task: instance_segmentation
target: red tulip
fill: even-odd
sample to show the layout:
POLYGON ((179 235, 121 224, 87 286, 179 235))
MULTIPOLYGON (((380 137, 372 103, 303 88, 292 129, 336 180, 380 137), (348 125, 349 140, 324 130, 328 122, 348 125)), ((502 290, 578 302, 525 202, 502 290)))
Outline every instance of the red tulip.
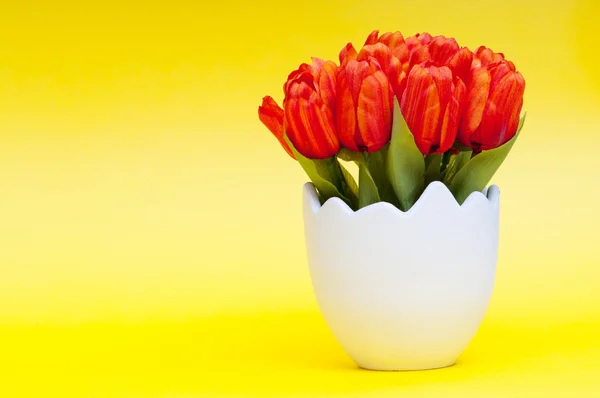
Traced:
POLYGON ((375 57, 386 72, 392 84, 395 93, 399 101, 406 86, 406 78, 413 66, 428 61, 438 66, 448 66, 452 71, 454 75, 458 76, 465 82, 468 77, 472 62, 473 56, 472 52, 466 47, 461 48, 454 38, 447 38, 441 35, 433 37, 429 33, 418 34, 404 39, 400 32, 388 32, 379 37, 377 29, 368 36, 364 46, 358 54, 350 44, 339 54, 342 64, 351 59, 363 60, 370 56, 375 57), (391 56, 380 48, 382 43, 390 49, 391 56))
POLYGON ((453 75, 451 69, 447 66, 437 66, 430 62, 422 63, 412 68, 407 80, 407 87, 402 97, 401 106, 402 113, 420 151, 425 155, 445 152, 451 148, 455 140, 460 119, 461 105, 466 88, 461 79, 453 75))
POLYGON ((467 80, 473 59, 473 53, 466 47, 460 48, 460 47, 454 38, 447 38, 441 35, 433 38, 427 46, 431 61, 440 66, 444 65, 449 66, 455 76, 459 76, 464 82, 467 80))
POLYGON ((263 98, 263 103, 259 110, 259 118, 277 138, 288 153, 295 158, 291 150, 284 139, 284 132, 299 153, 308 158, 315 159, 329 158, 337 153, 340 147, 334 124, 335 98, 335 74, 338 67, 331 61, 324 61, 314 57, 312 65, 303 64, 296 70, 290 73, 284 87, 285 96, 284 103, 284 109, 280 108, 270 96, 263 98))
POLYGON ((408 49, 400 32, 391 33, 386 33, 378 38, 379 31, 375 30, 368 37, 362 49, 358 53, 350 42, 339 54, 341 66, 345 67, 349 61, 353 60, 362 61, 368 61, 370 57, 375 58, 391 83, 394 94, 400 98, 405 85, 408 67, 408 49))
POLYGON ((322 159, 332 157, 339 151, 340 145, 336 132, 334 122, 335 100, 335 75, 337 67, 332 61, 324 61, 314 57, 312 65, 302 64, 299 69, 291 73, 284 87, 286 95, 284 102, 284 117, 287 136, 294 146, 303 156, 313 159, 322 159))
POLYGON ((283 110, 277 104, 273 98, 269 96, 265 96, 263 99, 262 104, 258 109, 259 114, 259 118, 263 123, 274 135, 279 141, 288 154, 295 159, 295 157, 292 151, 284 139, 284 125, 283 127, 284 114, 283 110))
POLYGON ((510 61, 505 61, 503 54, 496 54, 485 48, 480 47, 476 52, 468 82, 465 109, 459 128, 458 138, 461 143, 471 147, 476 151, 491 149, 500 146, 511 139, 516 133, 523 102, 525 83, 522 75, 518 72, 510 61))
POLYGON ((409 54, 408 46, 405 42, 404 38, 399 31, 393 33, 389 32, 385 33, 378 38, 379 31, 375 30, 368 37, 365 43, 365 46, 374 44, 381 43, 388 47, 391 51, 393 56, 399 60, 402 65, 408 62, 409 54))
MULTIPOLYGON (((372 50, 368 50, 369 47, 381 43, 389 49, 393 57, 397 58, 402 65, 408 62, 408 58, 409 54, 408 49, 403 37, 400 32, 393 33, 389 32, 379 37, 379 31, 375 29, 368 37, 361 52, 366 51, 370 54, 374 51, 372 50)), ((339 57, 341 66, 345 67, 348 62, 352 60, 356 60, 359 54, 353 46, 352 43, 348 43, 340 52, 339 57)))
POLYGON ((466 47, 461 48, 454 38, 448 38, 441 35, 433 37, 427 33, 420 34, 407 38, 406 41, 410 53, 409 69, 413 66, 422 62, 429 61, 438 66, 448 66, 452 71, 455 76, 459 76, 464 82, 468 77, 472 62, 473 56, 472 52, 466 47))
POLYGON ((377 43, 372 45, 365 45, 357 55, 357 61, 367 61, 371 58, 374 58, 379 64, 382 70, 386 75, 391 85, 394 95, 400 98, 405 86, 406 74, 403 70, 403 67, 400 60, 394 56, 390 48, 382 43, 377 43))
POLYGON ((346 62, 345 66, 340 67, 337 79, 336 123, 341 144, 346 148, 356 151, 376 152, 389 142, 391 134, 393 99, 393 90, 386 74, 377 60, 373 57, 369 57, 368 60, 351 60, 346 62))
POLYGON ((337 69, 337 65, 331 61, 325 61, 315 57, 312 58, 312 66, 305 63, 301 64, 298 69, 290 73, 286 82, 284 85, 284 93, 287 94, 289 86, 301 75, 304 73, 308 73, 312 74, 322 100, 330 107, 334 110, 335 102, 335 76, 337 69))

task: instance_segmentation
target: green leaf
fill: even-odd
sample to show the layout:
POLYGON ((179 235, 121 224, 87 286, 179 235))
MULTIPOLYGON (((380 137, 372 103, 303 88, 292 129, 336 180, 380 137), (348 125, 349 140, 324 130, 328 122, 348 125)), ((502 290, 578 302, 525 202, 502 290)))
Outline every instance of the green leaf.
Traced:
POLYGON ((344 161, 351 162, 361 162, 363 161, 363 157, 361 152, 352 151, 346 148, 341 148, 339 152, 338 152, 336 156, 344 161))
POLYGON ((439 181, 441 178, 441 168, 442 154, 431 154, 425 157, 425 175, 424 179, 425 179, 424 185, 426 186, 430 183, 434 181, 439 181))
POLYGON ((361 162, 359 165, 359 208, 362 208, 374 203, 381 202, 378 189, 372 177, 366 164, 361 162))
POLYGON ((464 151, 454 156, 450 163, 446 169, 443 174, 443 181, 446 185, 450 184, 458 171, 470 160, 473 151, 464 151))
POLYGON ((452 157, 452 154, 450 150, 449 150, 444 153, 443 154, 441 162, 441 170, 442 174, 444 173, 447 168, 452 157))
POLYGON ((462 144, 458 141, 455 141, 455 142, 452 147, 452 148, 457 150, 460 151, 470 151, 473 149, 468 146, 462 144))
POLYGON ((350 199, 351 203, 351 208, 355 211, 358 207, 358 201, 359 189, 357 184, 354 178, 351 174, 343 165, 336 161, 340 168, 343 178, 342 185, 343 183, 343 194, 350 199))
POLYGON ((399 201, 401 210, 406 211, 414 204, 424 189, 424 183, 425 163, 423 155, 417 147, 414 138, 407 125, 405 120, 402 115, 397 99, 395 97, 394 102, 394 112, 391 142, 388 150, 387 163, 387 171, 390 182, 399 201))
POLYGON ((350 206, 352 206, 351 200, 340 192, 341 184, 341 170, 339 174, 334 171, 332 162, 339 163, 335 157, 324 159, 310 159, 306 158, 298 152, 286 135, 283 137, 293 152, 298 162, 304 170, 320 194, 322 204, 328 199, 334 197, 338 197, 344 201, 350 206))
POLYGON ((371 176, 379 192, 380 199, 399 207, 399 202, 387 174, 387 168, 386 163, 388 155, 388 146, 386 145, 380 151, 365 154, 364 157, 365 162, 371 176))
POLYGON ((449 185, 449 189, 454 195, 458 203, 462 204, 467 197, 473 192, 482 191, 491 179, 502 163, 505 159, 515 142, 523 126, 526 114, 520 120, 517 132, 513 138, 501 146, 490 150, 484 151, 472 157, 456 174, 449 185))
POLYGON ((524 112, 523 116, 520 119, 518 126, 516 135, 518 135, 523 127, 527 113, 528 112, 524 112))

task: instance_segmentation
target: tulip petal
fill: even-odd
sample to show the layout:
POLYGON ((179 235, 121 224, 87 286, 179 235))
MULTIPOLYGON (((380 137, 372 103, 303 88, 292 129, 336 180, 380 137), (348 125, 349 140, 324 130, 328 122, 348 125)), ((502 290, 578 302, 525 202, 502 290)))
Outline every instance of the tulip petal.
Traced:
POLYGON ((327 61, 322 63, 321 68, 315 76, 315 80, 317 83, 319 92, 324 103, 330 108, 333 114, 335 111, 335 96, 336 91, 335 87, 336 83, 336 79, 337 65, 332 61, 327 61))
POLYGON ((337 94, 336 99, 336 126, 341 144, 345 147, 353 151, 358 151, 354 138, 357 128, 355 105, 350 87, 350 83, 348 77, 348 73, 346 69, 341 69, 337 77, 336 86, 336 90, 337 94))
MULTIPOLYGON (((294 98, 301 97, 307 99, 311 99, 315 93, 316 89, 314 82, 314 76, 309 72, 304 72, 299 75, 293 80, 288 82, 286 86, 286 98, 294 98)), ((285 106, 285 99, 284 101, 284 108, 285 106)))
POLYGON ((476 50, 474 55, 478 62, 482 66, 487 66, 494 63, 500 62, 504 60, 504 54, 500 53, 495 53, 490 49, 483 46, 479 46, 476 50))
MULTIPOLYGON (((451 70, 445 66, 440 67, 432 66, 428 66, 429 73, 435 83, 436 89, 439 99, 439 105, 440 117, 435 132, 435 138, 432 142, 432 146, 429 151, 432 153, 438 153, 442 140, 447 139, 444 135, 443 126, 445 120, 444 115, 449 103, 453 96, 453 78, 451 70)), ((456 133, 454 133, 454 138, 456 133)))
POLYGON ((516 72, 505 75, 502 79, 494 88, 490 93, 489 99, 485 109, 482 122, 478 129, 472 136, 471 142, 481 144, 481 150, 491 149, 499 146, 510 140, 515 134, 518 126, 520 113, 522 108, 525 85, 524 79, 520 73, 516 72))
POLYGON ((403 73, 402 65, 399 59, 394 56, 390 48, 383 43, 380 42, 373 45, 367 45, 363 47, 357 57, 357 61, 367 61, 371 58, 374 58, 377 62, 382 70, 386 73, 391 84, 395 95, 400 98, 402 93, 403 87, 402 81, 405 76, 403 73))
POLYGON ((356 59, 358 53, 351 43, 349 43, 340 51, 339 56, 340 66, 344 67, 345 66, 351 61, 356 59))
POLYGON ((307 149, 309 145, 314 139, 312 136, 312 131, 307 132, 304 126, 303 120, 300 119, 299 102, 297 98, 290 98, 285 101, 284 107, 285 127, 287 136, 297 151, 305 157, 309 158, 311 154, 307 149))
POLYGON ((492 77, 490 84, 490 92, 495 90, 497 85, 504 79, 506 75, 514 74, 515 70, 513 64, 506 61, 503 61, 498 63, 492 64, 487 67, 492 77))
POLYGON ((284 110, 277 104, 273 98, 269 96, 265 96, 263 99, 262 104, 258 109, 260 121, 269 129, 278 140, 289 155, 295 159, 292 151, 284 139, 284 128, 283 124, 284 120, 284 110))
POLYGON ((473 59, 473 54, 468 48, 464 47, 454 54, 454 55, 446 64, 451 68, 454 75, 462 79, 465 84, 467 83, 469 76, 473 59))
POLYGON ((466 91, 466 87, 463 81, 459 77, 455 78, 453 94, 445 109, 440 135, 439 149, 435 153, 444 153, 452 147, 456 139, 461 113, 462 105, 466 91))
POLYGON ((323 148, 322 158, 326 158, 334 156, 339 151, 340 147, 339 139, 334 128, 334 117, 332 111, 325 103, 319 108, 312 104, 306 108, 309 110, 308 114, 311 119, 309 124, 312 126, 318 125, 323 133, 318 136, 320 145, 316 146, 319 148, 323 148))
POLYGON ((425 33, 416 34, 415 37, 424 45, 426 45, 430 43, 433 39, 433 38, 431 35, 431 34, 425 32, 425 33))
POLYGON ((284 135, 283 126, 283 110, 276 102, 273 98, 269 96, 265 96, 263 99, 262 104, 259 108, 259 118, 263 123, 274 135, 278 137, 284 135))
POLYGON ((400 100, 405 86, 406 74, 403 70, 401 62, 395 57, 393 57, 388 72, 388 78, 392 87, 395 96, 400 100))
POLYGON ((365 150, 369 152, 374 152, 379 150, 390 140, 392 119, 393 93, 387 77, 382 70, 377 70, 371 75, 363 79, 357 106, 357 120, 360 133, 355 135, 355 142, 363 144, 365 150))
POLYGON ((291 72, 288 76, 287 80, 284 84, 284 90, 283 88, 284 93, 288 93, 288 87, 290 84, 292 82, 302 74, 310 70, 311 66, 305 63, 302 63, 299 67, 299 68, 291 72))
POLYGON ((432 144, 435 140, 436 130, 439 123, 440 115, 439 97, 435 83, 429 73, 428 68, 418 65, 413 68, 408 76, 407 83, 407 87, 403 94, 401 104, 402 113, 410 130, 413 134, 417 145, 422 154, 428 154, 432 144))
POLYGON ((407 46, 409 53, 408 62, 405 66, 405 71, 408 75, 414 65, 417 65, 430 60, 430 56, 428 44, 430 43, 433 38, 427 33, 422 34, 417 34, 413 36, 406 38, 405 42, 407 46))
POLYGON ((459 46, 454 38, 447 38, 443 36, 437 36, 428 44, 431 60, 435 62, 440 65, 443 65, 449 62, 452 57, 459 51, 459 46))
POLYGON ((470 136, 476 131, 482 120, 484 110, 488 99, 491 80, 491 76, 487 68, 477 67, 472 69, 471 74, 467 88, 465 107, 459 129, 459 141, 465 145, 470 145, 471 141, 470 136))
POLYGON ((319 100, 316 92, 311 101, 304 98, 292 98, 286 102, 285 109, 285 119, 288 137, 298 151, 304 156, 311 159, 323 159, 333 156, 339 149, 339 142, 333 128, 333 117, 330 111, 326 108, 318 108, 315 103, 319 100))
POLYGON ((379 38, 379 42, 385 44, 391 51, 394 57, 399 58, 397 59, 402 63, 408 62, 409 56, 409 51, 401 32, 398 31, 393 33, 390 32, 386 33, 379 38))
POLYGON ((325 62, 323 59, 316 57, 311 57, 312 63, 312 64, 309 69, 310 69, 314 76, 319 75, 320 75, 322 69, 325 62))
POLYGON ((350 92, 352 98, 353 104, 357 104, 362 85, 362 82, 366 76, 370 73, 371 66, 369 61, 360 61, 355 60, 348 62, 345 69, 348 85, 350 92))
POLYGON ((376 44, 364 46, 359 53, 356 59, 358 61, 365 61, 372 57, 376 59, 380 66, 383 71, 388 72, 393 56, 391 51, 385 44, 381 43, 376 43, 376 44))
POLYGON ((365 46, 368 45, 376 44, 378 41, 379 30, 375 30, 371 32, 367 38, 364 44, 365 46))
POLYGON ((429 60, 430 56, 429 51, 427 47, 422 45, 419 45, 413 49, 410 53, 409 58, 407 73, 410 73, 410 71, 414 65, 418 65, 429 60))

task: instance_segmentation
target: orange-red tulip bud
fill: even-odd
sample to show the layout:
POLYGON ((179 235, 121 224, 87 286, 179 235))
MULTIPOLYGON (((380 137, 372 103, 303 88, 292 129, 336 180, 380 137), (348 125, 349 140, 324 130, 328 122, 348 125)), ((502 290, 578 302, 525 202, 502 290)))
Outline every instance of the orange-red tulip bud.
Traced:
POLYGON ((407 87, 402 97, 401 106, 402 113, 420 151, 425 155, 433 153, 442 153, 450 149, 455 141, 461 112, 461 104, 466 90, 465 85, 458 77, 453 76, 451 69, 447 66, 437 66, 430 62, 416 65, 412 68, 407 80, 407 87))
POLYGON ((523 102, 525 83, 523 76, 518 72, 510 61, 505 61, 503 54, 496 54, 485 48, 481 47, 476 51, 472 66, 467 84, 467 92, 463 115, 459 128, 458 138, 461 143, 469 146, 477 151, 491 149, 500 146, 510 140, 516 134, 523 102))
POLYGON ((336 124, 341 144, 345 147, 354 151, 376 152, 389 142, 391 134, 393 99, 393 90, 386 74, 377 60, 372 56, 366 60, 351 60, 346 62, 345 66, 340 67, 337 78, 336 124))
POLYGON ((284 109, 285 130, 288 137, 294 146, 303 156, 313 159, 322 159, 332 157, 339 151, 340 145, 334 123, 335 99, 335 75, 337 67, 332 61, 324 61, 314 57, 312 65, 302 64, 299 69, 291 73, 284 87, 285 92, 284 109))
POLYGON ((282 108, 277 104, 273 98, 269 96, 265 96, 262 101, 262 105, 258 107, 259 118, 264 125, 268 128, 279 141, 288 154, 295 159, 295 157, 292 151, 284 139, 284 113, 282 108))

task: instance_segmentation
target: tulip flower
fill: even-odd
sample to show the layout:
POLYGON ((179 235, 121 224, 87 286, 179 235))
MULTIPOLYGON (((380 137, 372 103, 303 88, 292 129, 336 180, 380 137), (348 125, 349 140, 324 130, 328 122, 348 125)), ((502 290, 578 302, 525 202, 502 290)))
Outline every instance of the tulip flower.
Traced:
POLYGON ((320 95, 325 104, 333 110, 335 106, 335 76, 337 69, 337 65, 331 61, 325 61, 315 57, 312 58, 312 66, 305 63, 301 64, 298 69, 290 73, 286 82, 284 85, 284 91, 287 95, 289 86, 301 75, 304 73, 308 73, 312 74, 320 95))
POLYGON ((331 60, 326 62, 317 58, 313 58, 313 65, 302 64, 299 69, 291 73, 284 87, 286 95, 284 102, 284 115, 286 134, 296 149, 304 156, 311 159, 325 159, 333 156, 339 151, 340 145, 334 123, 335 99, 335 74, 337 67, 331 60))
POLYGON ((472 52, 466 47, 461 48, 454 38, 448 38, 442 35, 433 37, 427 33, 407 37, 406 42, 409 52, 409 71, 412 66, 424 62, 429 61, 438 66, 447 66, 452 70, 453 74, 460 77, 464 82, 467 78, 471 67, 473 56, 472 52))
POLYGON ((386 74, 377 60, 372 56, 367 60, 350 60, 339 70, 337 78, 336 124, 341 144, 350 150, 365 152, 376 152, 389 142, 391 133, 393 101, 393 90, 386 74))
POLYGON ((394 56, 390 48, 382 43, 377 43, 372 45, 365 45, 358 54, 356 58, 357 61, 367 61, 371 58, 374 58, 378 63, 386 75, 391 85, 394 95, 400 98, 405 86, 406 74, 403 70, 403 67, 400 60, 394 56))
POLYGON ((409 52, 408 47, 402 35, 399 31, 392 33, 393 32, 388 32, 378 37, 379 31, 375 29, 368 37, 366 41, 364 46, 373 45, 378 43, 382 43, 390 49, 393 56, 399 60, 402 65, 408 62, 409 56, 409 52))
POLYGON ((444 65, 449 66, 455 76, 459 76, 465 83, 468 78, 473 58, 473 53, 466 47, 460 48, 460 47, 454 38, 447 38, 441 35, 435 37, 428 43, 427 47, 431 61, 438 65, 444 65))
POLYGON ((264 97, 258 110, 260 119, 279 141, 288 154, 297 160, 310 179, 323 202, 333 197, 339 197, 354 210, 381 201, 388 202, 404 211, 410 209, 430 182, 442 181, 460 204, 473 192, 481 192, 513 146, 519 124, 525 86, 523 77, 503 54, 482 46, 473 51, 459 45, 454 38, 426 33, 404 36, 398 31, 381 34, 375 29, 367 37, 362 47, 357 49, 350 42, 339 52, 339 67, 333 62, 314 58, 289 74, 283 87, 284 97, 282 108, 269 96, 264 97), (338 159, 355 161, 359 166, 358 185, 338 159), (396 114, 398 123, 393 123, 396 114))
POLYGON ((273 98, 269 96, 265 96, 262 101, 262 105, 258 109, 260 121, 268 128, 279 141, 282 146, 291 157, 295 159, 295 157, 292 151, 284 139, 284 112, 277 104, 273 98))
POLYGON ((472 52, 466 47, 461 48, 454 38, 447 38, 441 35, 433 37, 429 33, 418 34, 404 39, 400 32, 389 32, 379 36, 379 32, 375 30, 368 37, 363 48, 357 53, 350 43, 340 52, 340 61, 343 65, 352 59, 364 60, 371 56, 377 59, 390 80, 396 96, 400 100, 406 85, 406 78, 413 66, 428 61, 438 66, 448 66, 452 71, 454 75, 458 76, 465 82, 468 77, 472 62, 473 56, 472 52), (389 54, 382 50, 381 43, 390 49, 389 54))
POLYGON ((271 97, 265 97, 262 105, 259 109, 259 118, 279 140, 286 151, 293 157, 293 153, 285 141, 284 132, 298 152, 308 159, 325 159, 333 156, 338 152, 340 145, 334 125, 335 95, 335 74, 337 67, 332 61, 324 61, 314 57, 312 65, 303 64, 289 75, 284 87, 285 96, 283 109, 279 107, 271 97))
POLYGON ((458 139, 463 144, 471 147, 476 151, 492 149, 502 145, 511 139, 516 133, 518 127, 520 114, 522 108, 525 83, 522 75, 518 72, 510 61, 505 61, 503 54, 496 54, 485 48, 481 48, 476 51, 467 87, 467 92, 464 112, 459 127, 458 139))
POLYGON ((379 31, 375 29, 368 37, 362 49, 358 53, 354 48, 352 44, 348 43, 340 53, 339 57, 342 68, 346 66, 350 60, 367 61, 371 58, 376 59, 382 70, 387 76, 392 86, 394 94, 400 99, 405 86, 405 82, 408 71, 408 49, 400 32, 393 33, 389 32, 379 37, 379 31))
POLYGON ((466 89, 465 85, 460 78, 453 76, 451 69, 447 66, 437 66, 429 62, 417 65, 412 68, 407 80, 407 87, 402 97, 401 106, 402 113, 420 151, 425 155, 445 152, 451 148, 455 140, 460 119, 461 105, 466 89))

